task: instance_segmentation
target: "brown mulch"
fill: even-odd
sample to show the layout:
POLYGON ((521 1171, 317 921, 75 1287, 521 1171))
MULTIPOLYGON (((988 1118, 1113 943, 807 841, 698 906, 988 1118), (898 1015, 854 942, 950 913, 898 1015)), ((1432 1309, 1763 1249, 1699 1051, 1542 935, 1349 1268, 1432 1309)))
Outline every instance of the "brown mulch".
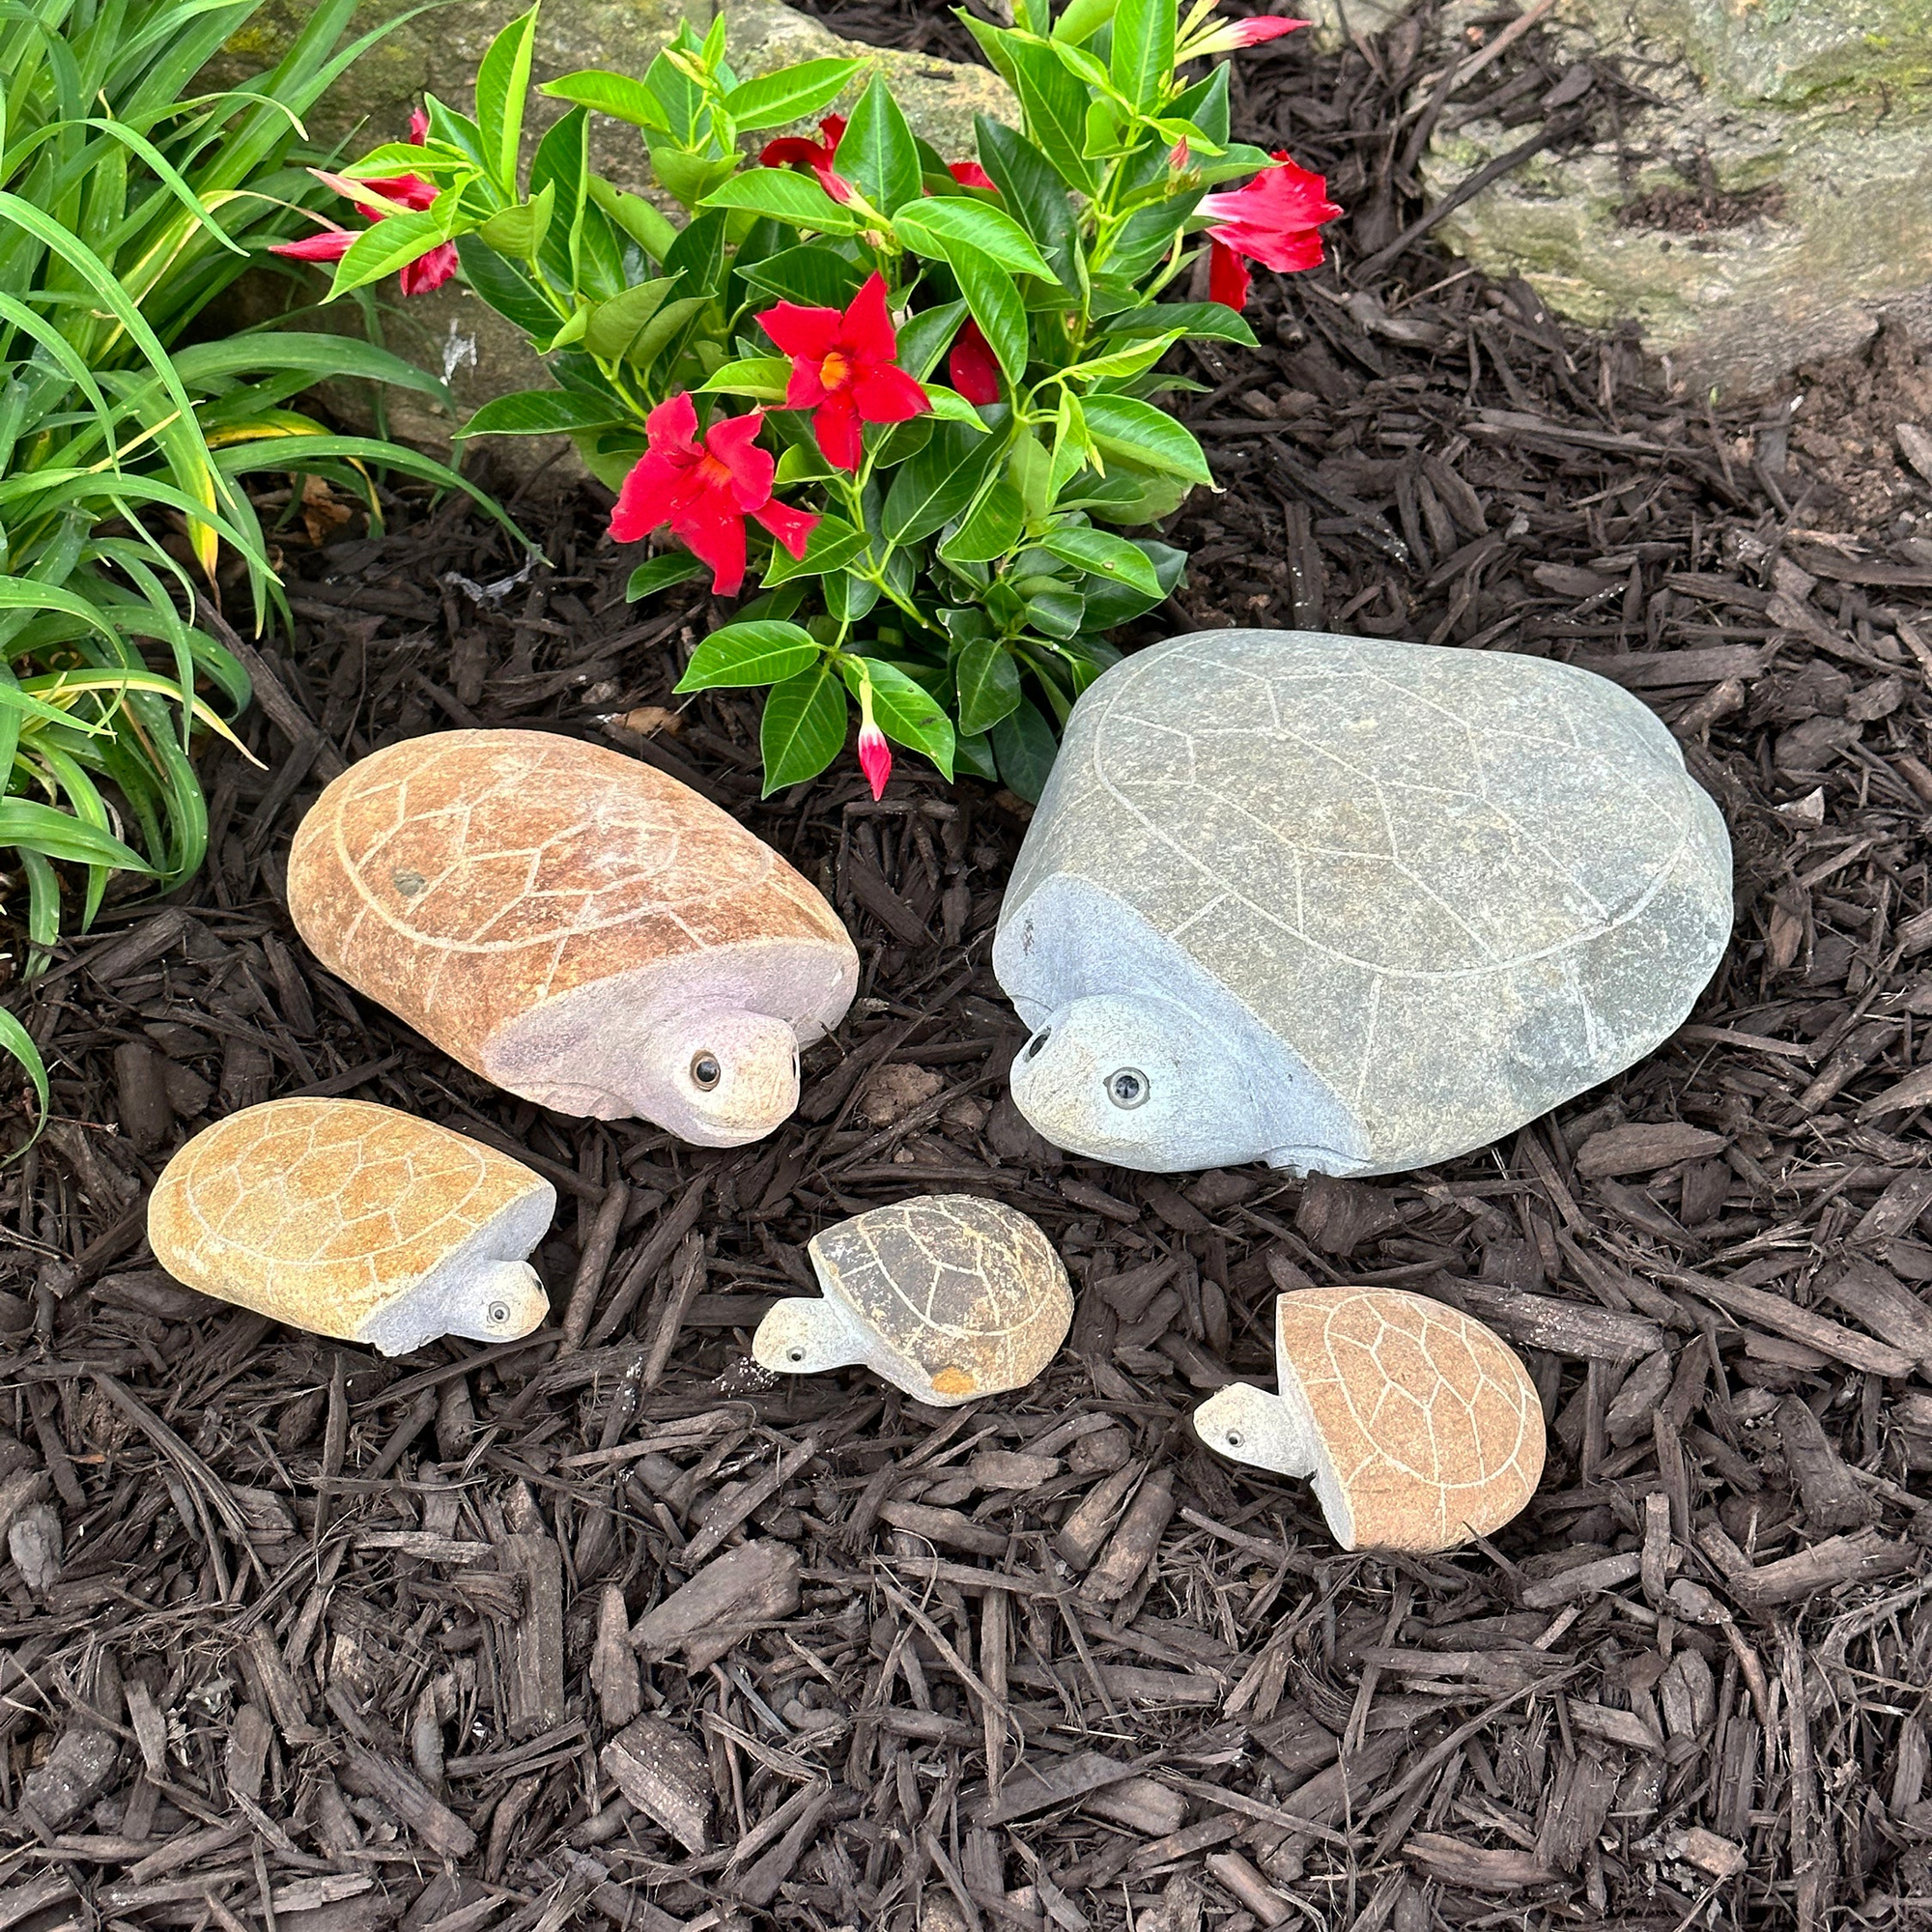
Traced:
MULTIPOLYGON (((1725 810, 1739 855, 1736 944, 1690 1026, 1652 1059, 1479 1156, 1376 1182, 1295 1181, 1259 1169, 1158 1179, 1058 1155, 1018 1120, 1002 1078, 1021 1033, 986 964, 1019 802, 906 769, 875 807, 851 767, 760 804, 753 701, 668 696, 706 609, 629 609, 591 493, 525 511, 550 564, 525 574, 489 526, 405 496, 377 536, 314 503, 282 529, 297 635, 259 651, 254 767, 211 754, 212 864, 167 906, 121 904, 14 1004, 53 1066, 56 1122, 0 1181, 0 1927, 437 1928, 837 1926, 1208 1928, 1922 1925, 1932 1905, 1926 1690, 1932 1663, 1932 1310, 1927 820, 1932 805, 1932 488, 1892 457, 1897 420, 1932 424, 1932 364, 1897 335, 1776 402, 1722 411, 1647 384, 1634 349, 1558 327, 1523 287, 1496 287, 1414 244, 1355 282, 1413 216, 1401 100, 1455 111, 1417 32, 1331 57, 1284 43, 1244 59, 1239 130, 1328 171, 1350 208, 1335 270, 1257 284, 1258 353, 1194 355, 1189 414, 1228 487, 1182 512, 1190 582, 1148 635, 1236 621, 1398 635, 1587 663, 1656 707, 1725 810), (380 743, 471 723, 566 730, 629 749, 724 802, 834 896, 862 949, 860 1001, 810 1061, 800 1115, 764 1144, 710 1155, 638 1123, 588 1124, 506 1099, 314 967, 283 908, 287 840, 321 781, 380 743), (555 1302, 589 1297, 587 1344, 440 1345, 397 1363, 282 1329, 172 1285, 143 1247, 145 1193, 181 1139, 235 1107, 292 1092, 359 1094, 510 1147, 558 1183, 563 1208, 537 1260, 555 1302), (1265 1379, 1273 1294, 1334 1280, 1399 1283, 1478 1313, 1523 1350, 1551 1424, 1542 1492, 1492 1543, 1427 1561, 1338 1553, 1303 1488, 1228 1466, 1193 1441, 1189 1409, 1232 1375, 1265 1379), (856 1372, 770 1388, 745 1356, 768 1299, 810 1284, 802 1243, 831 1220, 917 1189, 986 1191, 1041 1222, 1080 1292, 1069 1346, 1038 1384, 1013 1397, 933 1413, 856 1372)), ((1539 71, 1533 33, 1466 90, 1576 114, 1614 100, 1615 78, 1539 71)), ((943 15, 838 13, 846 30, 952 48, 943 15)))

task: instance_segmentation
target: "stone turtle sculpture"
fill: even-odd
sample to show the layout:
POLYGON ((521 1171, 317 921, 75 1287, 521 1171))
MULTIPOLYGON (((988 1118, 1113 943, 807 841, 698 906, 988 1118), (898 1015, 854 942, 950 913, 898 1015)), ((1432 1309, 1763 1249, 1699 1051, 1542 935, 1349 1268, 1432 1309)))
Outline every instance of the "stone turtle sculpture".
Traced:
POLYGON ((1066 1271, 1045 1236, 1030 1219, 1002 1204, 962 1195, 922 1197, 869 1210, 820 1233, 807 1250, 824 1292, 821 1299, 787 1298, 767 1313, 753 1340, 754 1359, 774 1373, 806 1374, 862 1364, 920 1401, 947 1406, 1025 1385, 1045 1369, 1069 1330, 1073 1305, 1066 1271))
POLYGON ((1165 1172, 1247 1162, 1345 1176, 1403 1171, 1476 1149, 1630 1065, 1677 1030, 1720 959, 1731 925, 1730 846, 1721 818, 1657 717, 1606 679, 1546 659, 1298 633, 1223 630, 1166 641, 1114 665, 1079 699, 1002 906, 993 966, 1034 1036, 1012 1065, 1012 1097, 1028 1121, 1053 1144, 1131 1168, 1165 1172))
POLYGON ((1236 1382, 1195 1410, 1195 1429, 1202 1442, 1232 1460, 1284 1475, 1310 1479, 1329 1528, 1341 1548, 1440 1551, 1499 1528, 1521 1510, 1535 1491, 1545 1461, 1544 1421, 1536 1391, 1517 1356, 1488 1328, 1459 1311, 1426 1297, 1396 1290, 1344 1287, 1288 1293, 1277 1299, 1277 1394, 1236 1382))
POLYGON ((401 742, 362 760, 328 785, 297 832, 289 867, 290 913, 324 965, 397 1013, 455 1059, 503 1089, 560 1112, 609 1120, 636 1114, 702 1146, 735 1146, 771 1132, 797 1105, 799 1052, 842 1018, 857 986, 857 952, 830 905, 782 858, 716 807, 656 769, 613 751, 533 730, 461 730, 401 742))
POLYGON ((550 1306, 540 1280, 525 1259, 543 1237, 555 1210, 552 1184, 513 1159, 445 1128, 394 1110, 351 1099, 286 1098, 244 1109, 194 1136, 171 1158, 149 1199, 148 1237, 158 1264, 190 1288, 315 1333, 402 1355, 446 1333, 490 1343, 518 1340, 541 1324, 550 1306))

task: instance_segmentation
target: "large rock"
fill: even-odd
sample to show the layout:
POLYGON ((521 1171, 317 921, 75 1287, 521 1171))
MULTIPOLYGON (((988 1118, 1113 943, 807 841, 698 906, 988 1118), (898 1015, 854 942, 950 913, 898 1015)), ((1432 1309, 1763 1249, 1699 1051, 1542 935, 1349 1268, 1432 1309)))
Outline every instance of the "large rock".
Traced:
MULTIPOLYGON (((1539 156, 1446 219, 1437 233, 1492 274, 1522 274, 1553 309, 1593 327, 1634 319, 1648 348, 1696 387, 1736 395, 1765 388, 1803 361, 1858 348, 1889 313, 1932 319, 1932 0, 1816 0, 1801 6, 1747 0, 1560 0, 1552 19, 1569 57, 1610 56, 1659 102, 1628 117, 1620 138, 1569 156, 1539 156)), ((1523 140, 1529 129, 1477 121, 1437 140, 1425 171, 1436 194, 1523 140)))
MULTIPOLYGON (((1015 119, 1010 94, 989 69, 847 42, 778 0, 694 0, 682 9, 674 0, 554 0, 542 13, 533 67, 536 82, 590 66, 639 75, 687 16, 700 31, 722 11, 727 15, 728 58, 741 79, 809 59, 857 55, 867 61, 838 111, 847 111, 873 72, 883 73, 915 129, 949 157, 972 155, 974 116, 1015 119)), ((457 0, 407 19, 351 70, 309 122, 315 138, 352 152, 405 132, 410 109, 425 92, 468 111, 477 67, 495 33, 526 8, 527 0, 457 0)), ((385 346, 446 378, 458 407, 451 412, 417 395, 397 391, 384 397, 388 433, 444 455, 452 429, 488 400, 520 389, 549 385, 544 368, 521 333, 454 280, 434 294, 402 301, 390 281, 376 292, 386 306, 381 324, 385 346)), ((309 0, 274 0, 231 45, 211 79, 233 80, 275 60, 310 9, 309 0)), ((641 193, 650 185, 647 159, 637 129, 598 117, 592 137, 596 165, 621 187, 641 193)), ((499 440, 497 451, 525 473, 568 446, 555 439, 499 440)), ((331 393, 330 403, 353 421, 370 422, 368 398, 331 393)), ((556 117, 564 104, 532 94, 530 127, 538 129, 556 117)), ((405 11, 404 0, 372 0, 358 28, 405 11)), ((359 316, 345 306, 341 326, 359 328, 359 316)))

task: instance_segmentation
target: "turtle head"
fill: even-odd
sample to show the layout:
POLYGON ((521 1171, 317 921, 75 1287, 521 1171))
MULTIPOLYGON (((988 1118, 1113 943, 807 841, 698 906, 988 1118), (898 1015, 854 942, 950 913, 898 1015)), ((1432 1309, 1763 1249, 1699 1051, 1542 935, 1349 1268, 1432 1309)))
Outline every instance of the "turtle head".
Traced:
POLYGON ((731 1147, 757 1140, 775 1129, 795 1111, 799 1094, 798 1037, 791 1024, 770 1014, 719 1006, 706 1006, 684 1010, 653 1033, 632 1072, 630 1101, 636 1112, 698 1146, 731 1147))
POLYGON ((1287 1476, 1309 1476, 1316 1465, 1288 1404, 1277 1395, 1236 1381, 1218 1392, 1195 1409, 1192 1419, 1196 1435, 1205 1445, 1235 1462, 1287 1476))
POLYGON ((446 1332, 484 1343, 501 1343, 519 1340, 539 1327, 550 1312, 549 1298, 535 1268, 524 1262, 502 1262, 476 1278, 466 1293, 463 1307, 453 1311, 446 1332))
POLYGON ((1174 1172, 1238 1164, 1260 1157, 1267 1139, 1248 1070, 1229 1042, 1180 1004, 1158 995, 1094 995, 1074 1000, 1053 1013, 1016 1057, 1010 1074, 1013 1101, 1031 1124, 1052 1145, 1139 1171, 1174 1172))
POLYGON ((810 1375, 865 1361, 867 1350, 845 1310, 833 1299, 797 1297, 780 1300, 764 1317, 753 1338, 753 1354, 758 1365, 774 1374, 810 1375))

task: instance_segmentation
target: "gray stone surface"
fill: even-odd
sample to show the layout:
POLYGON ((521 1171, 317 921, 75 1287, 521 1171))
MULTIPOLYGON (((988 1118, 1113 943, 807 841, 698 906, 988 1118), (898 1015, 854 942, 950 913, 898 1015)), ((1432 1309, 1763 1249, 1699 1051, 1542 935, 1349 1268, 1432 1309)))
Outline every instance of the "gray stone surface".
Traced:
POLYGON ((1730 845, 1720 817, 1655 714, 1607 680, 1547 660, 1296 633, 1223 630, 1141 651, 1108 671, 1080 699, 1007 894, 994 950, 995 972, 1035 1036, 1013 1065, 1012 1097, 1031 1123, 1055 1145, 1142 1170, 1174 1171, 1251 1160, 1338 1175, 1403 1171, 1480 1147, 1630 1065, 1676 1031, 1721 956, 1731 925, 1730 845))
MULTIPOLYGON (((1540 156, 1446 219, 1437 233, 1492 274, 1523 274, 1554 310, 1592 327, 1637 321, 1647 348, 1696 388, 1732 396, 1767 389, 1803 361, 1856 349, 1893 312, 1916 317, 1932 283, 1932 0, 1561 0, 1551 18, 1566 59, 1608 55, 1660 103, 1629 113, 1620 138, 1571 156, 1540 156), (1700 234, 1632 222, 1627 212, 1660 194, 1688 197, 1701 186, 1750 200, 1700 234)), ((1480 120, 1439 138, 1424 166, 1429 188, 1438 195, 1523 139, 1526 129, 1480 120)))
MULTIPOLYGON (((873 72, 883 72, 916 130, 950 157, 971 155, 975 114, 1013 119, 1011 97, 990 69, 846 42, 779 0, 554 0, 542 13, 533 68, 536 82, 589 66, 640 75, 685 16, 701 31, 721 11, 727 14, 729 59, 742 78, 809 59, 859 55, 868 63, 838 108, 847 111, 873 72)), ((452 413, 424 396, 397 391, 384 398, 390 434, 445 457, 452 429, 485 402, 516 390, 549 385, 543 366, 521 333, 455 280, 430 295, 404 300, 390 280, 376 291, 385 346, 446 377, 458 406, 452 413)), ((496 32, 526 9, 526 0, 458 0, 407 20, 352 69, 310 123, 313 135, 349 153, 405 133, 411 108, 426 91, 468 111, 478 63, 496 32)), ((275 60, 309 11, 309 0, 273 0, 207 76, 212 83, 231 83, 275 60)), ((641 193, 650 187, 647 160, 638 129, 599 117, 592 126, 595 164, 623 189, 641 193)), ((564 439, 498 440, 497 452, 525 475, 561 456, 565 474, 580 473, 564 439)), ((367 390, 330 392, 330 405, 364 428, 375 426, 367 390)), ((402 0, 370 0, 356 25, 370 25, 407 11, 402 0)), ((563 104, 533 94, 529 126, 538 129, 556 117, 563 104)), ((359 314, 345 308, 338 323, 359 333, 359 314)))

